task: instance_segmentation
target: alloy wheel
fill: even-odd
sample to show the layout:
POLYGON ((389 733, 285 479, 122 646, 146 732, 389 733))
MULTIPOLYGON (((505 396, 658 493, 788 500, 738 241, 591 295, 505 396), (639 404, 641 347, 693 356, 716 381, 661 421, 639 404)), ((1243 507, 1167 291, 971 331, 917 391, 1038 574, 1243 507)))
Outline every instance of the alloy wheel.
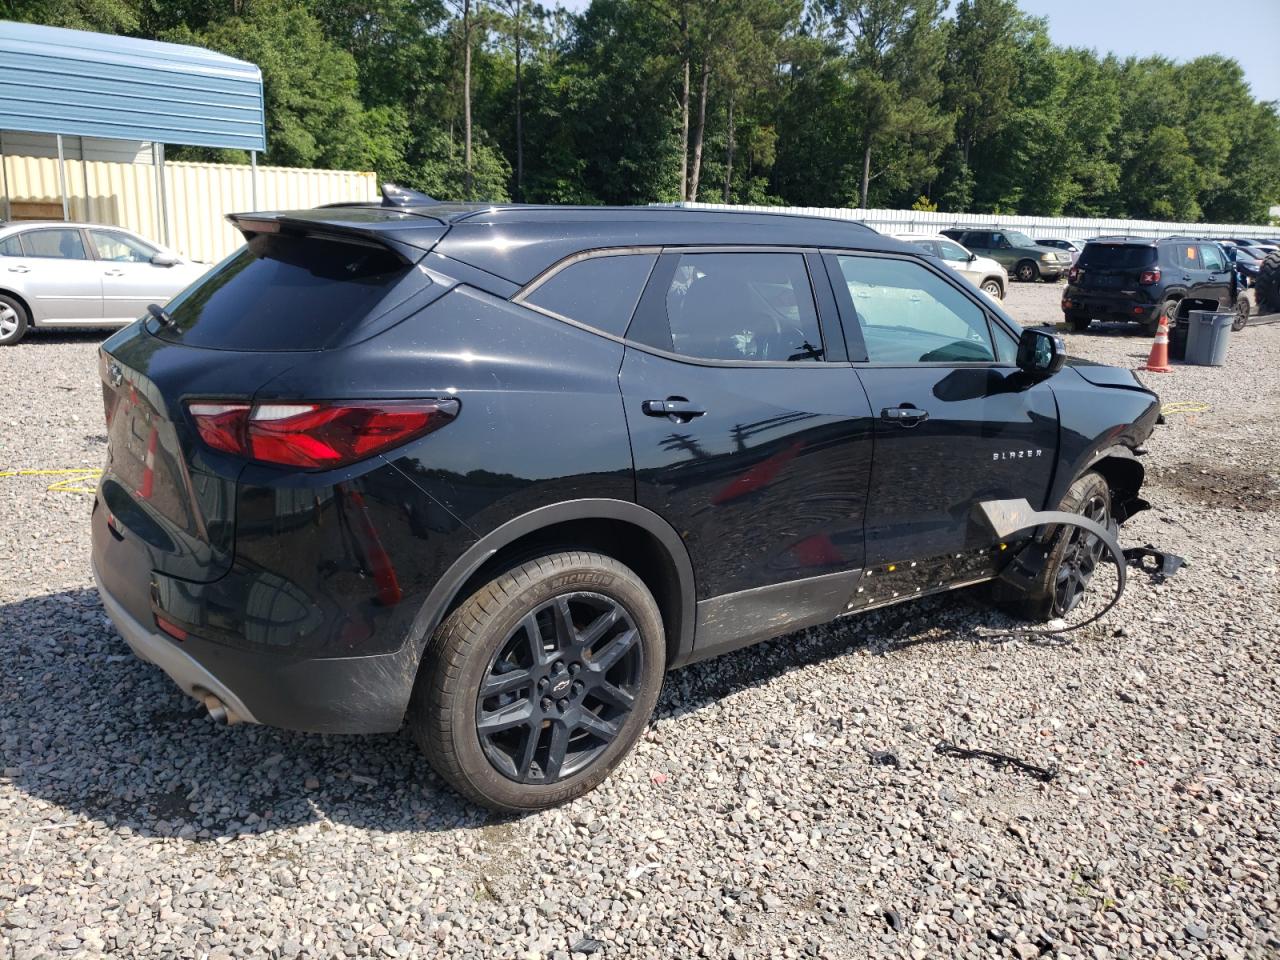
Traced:
POLYGON ((17 331, 19 324, 19 319, 15 310, 7 304, 0 302, 0 339, 5 339, 11 336, 17 331))
MULTIPOLYGON (((1068 541, 1055 575, 1053 612, 1055 616, 1063 616, 1069 613, 1079 604, 1102 557, 1105 547, 1100 538, 1078 527, 1071 527, 1064 530, 1068 541)), ((1077 512, 1105 527, 1109 521, 1109 510, 1106 496, 1100 493, 1094 493, 1077 512)))
POLYGON ((633 708, 642 682, 644 649, 632 616, 620 602, 591 591, 557 595, 526 614, 500 645, 481 682, 476 705, 476 728, 483 751, 494 768, 510 779, 523 783, 548 784, 563 780, 587 768, 619 734, 633 708))

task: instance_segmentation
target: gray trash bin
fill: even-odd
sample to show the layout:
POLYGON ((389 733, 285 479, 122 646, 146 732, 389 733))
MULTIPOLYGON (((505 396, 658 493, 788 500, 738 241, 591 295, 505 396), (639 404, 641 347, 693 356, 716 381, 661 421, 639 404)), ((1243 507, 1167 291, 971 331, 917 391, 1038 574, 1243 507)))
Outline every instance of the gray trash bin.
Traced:
POLYGON ((1219 313, 1208 311, 1190 311, 1185 356, 1185 361, 1191 364, 1213 366, 1222 366, 1225 362, 1230 340, 1231 326, 1235 317, 1235 313, 1219 313))

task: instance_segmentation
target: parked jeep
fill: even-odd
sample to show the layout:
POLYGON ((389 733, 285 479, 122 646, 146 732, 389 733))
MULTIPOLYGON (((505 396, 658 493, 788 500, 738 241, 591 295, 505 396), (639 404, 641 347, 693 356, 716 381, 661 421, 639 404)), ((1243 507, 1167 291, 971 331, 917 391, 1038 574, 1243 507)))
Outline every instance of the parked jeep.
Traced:
POLYGON ((1162 316, 1167 317, 1171 329, 1185 321, 1191 310, 1236 311, 1235 329, 1241 329, 1249 318, 1250 307, 1226 252, 1217 241, 1191 237, 1152 238, 1111 235, 1090 240, 1069 275, 1069 281, 1061 302, 1065 322, 1075 331, 1084 331, 1094 319, 1139 323, 1146 335, 1155 335, 1162 316))
POLYGON ((1072 263, 1072 255, 1069 251, 1040 244, 1019 231, 995 227, 983 228, 953 228, 941 231, 943 235, 961 244, 977 255, 995 259, 1013 276, 1024 282, 1033 282, 1041 278, 1054 282, 1067 273, 1072 263))

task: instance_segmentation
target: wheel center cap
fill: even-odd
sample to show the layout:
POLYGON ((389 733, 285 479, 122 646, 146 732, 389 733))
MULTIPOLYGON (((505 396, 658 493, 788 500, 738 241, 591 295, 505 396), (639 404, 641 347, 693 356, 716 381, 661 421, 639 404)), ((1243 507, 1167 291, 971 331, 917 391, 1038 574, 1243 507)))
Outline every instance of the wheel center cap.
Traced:
POLYGON ((549 695, 553 698, 562 698, 569 690, 572 683, 572 679, 567 673, 557 678, 553 677, 549 691, 549 695))

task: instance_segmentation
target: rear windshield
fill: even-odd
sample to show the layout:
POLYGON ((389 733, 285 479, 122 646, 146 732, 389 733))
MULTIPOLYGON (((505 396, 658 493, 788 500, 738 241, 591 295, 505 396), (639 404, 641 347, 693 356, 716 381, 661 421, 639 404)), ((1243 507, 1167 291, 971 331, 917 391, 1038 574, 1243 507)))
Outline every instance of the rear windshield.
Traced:
POLYGON ((1101 244, 1089 243, 1085 248, 1079 259, 1079 267, 1084 267, 1124 269, 1143 268, 1155 262, 1157 249, 1153 246, 1127 244, 1101 244))
POLYGON ((411 268, 385 247, 312 237, 259 234, 166 307, 173 322, 163 327, 151 320, 148 328, 164 339, 197 347, 257 351, 317 350, 334 340, 346 325, 359 322, 375 310, 411 268))

